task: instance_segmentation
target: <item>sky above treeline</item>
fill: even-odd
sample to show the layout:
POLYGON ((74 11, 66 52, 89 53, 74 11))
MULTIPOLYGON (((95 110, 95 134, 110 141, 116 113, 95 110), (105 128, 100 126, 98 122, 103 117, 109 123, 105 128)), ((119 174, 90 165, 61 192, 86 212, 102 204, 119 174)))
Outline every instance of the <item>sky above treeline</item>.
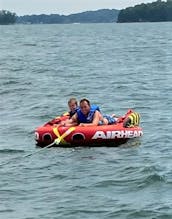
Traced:
POLYGON ((42 14, 54 14, 67 15, 92 10, 92 11, 100 9, 123 9, 127 7, 133 6, 137 4, 146 3, 150 3, 155 1, 157 0, 0 0, 0 10, 7 10, 15 13, 20 16, 21 15, 42 14))

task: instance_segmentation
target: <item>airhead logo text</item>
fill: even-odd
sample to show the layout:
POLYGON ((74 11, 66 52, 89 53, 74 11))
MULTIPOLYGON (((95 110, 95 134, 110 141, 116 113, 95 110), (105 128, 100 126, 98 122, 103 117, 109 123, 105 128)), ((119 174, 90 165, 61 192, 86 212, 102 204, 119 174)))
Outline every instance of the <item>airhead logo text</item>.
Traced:
POLYGON ((123 138, 134 138, 139 137, 143 135, 143 133, 140 129, 139 131, 135 130, 134 131, 130 130, 131 131, 127 130, 129 131, 96 131, 96 132, 92 138, 93 139, 108 139, 123 138))

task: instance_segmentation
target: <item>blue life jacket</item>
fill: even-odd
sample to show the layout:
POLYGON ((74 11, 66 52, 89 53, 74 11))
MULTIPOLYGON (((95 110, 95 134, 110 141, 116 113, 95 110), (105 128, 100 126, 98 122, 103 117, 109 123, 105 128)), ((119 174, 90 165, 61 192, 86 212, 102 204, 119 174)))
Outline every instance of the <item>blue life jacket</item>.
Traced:
POLYGON ((79 109, 79 107, 77 107, 74 111, 70 111, 69 114, 70 119, 79 109))
POLYGON ((99 107, 95 105, 91 105, 89 114, 86 116, 82 113, 81 109, 77 110, 77 113, 76 111, 78 118, 78 122, 81 123, 91 123, 93 120, 94 114, 96 110, 99 111, 100 111, 99 107))

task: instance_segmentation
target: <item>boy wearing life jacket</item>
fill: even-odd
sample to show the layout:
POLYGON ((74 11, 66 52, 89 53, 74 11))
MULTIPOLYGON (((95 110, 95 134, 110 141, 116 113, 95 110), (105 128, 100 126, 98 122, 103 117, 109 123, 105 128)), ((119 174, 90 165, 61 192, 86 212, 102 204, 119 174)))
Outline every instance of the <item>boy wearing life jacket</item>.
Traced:
POLYGON ((79 109, 78 104, 76 98, 70 98, 68 102, 68 106, 70 111, 68 112, 70 117, 71 118, 77 111, 79 109))

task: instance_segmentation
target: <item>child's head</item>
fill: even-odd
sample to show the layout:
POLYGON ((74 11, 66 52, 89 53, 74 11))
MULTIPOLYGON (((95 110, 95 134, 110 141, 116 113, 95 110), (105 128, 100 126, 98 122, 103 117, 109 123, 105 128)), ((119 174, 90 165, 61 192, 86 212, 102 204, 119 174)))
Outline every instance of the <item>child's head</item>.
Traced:
POLYGON ((75 111, 78 106, 78 104, 76 98, 70 98, 68 102, 68 104, 70 111, 75 111))

